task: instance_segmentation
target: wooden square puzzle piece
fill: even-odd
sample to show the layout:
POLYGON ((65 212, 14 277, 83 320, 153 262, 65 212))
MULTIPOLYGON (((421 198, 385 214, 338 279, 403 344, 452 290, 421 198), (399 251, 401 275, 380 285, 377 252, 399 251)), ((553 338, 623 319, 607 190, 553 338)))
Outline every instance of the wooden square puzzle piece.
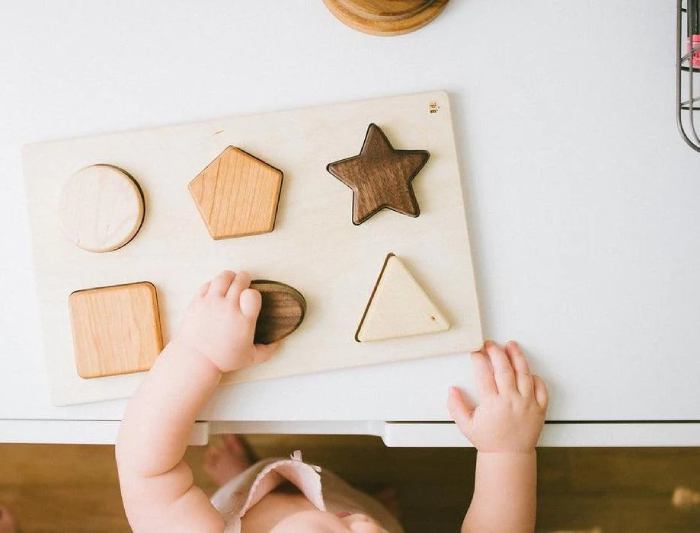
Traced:
POLYGON ((216 240, 271 232, 274 228, 283 175, 281 171, 238 148, 229 146, 189 183, 188 188, 211 237, 216 240))
POLYGON ((79 376, 83 378, 93 378, 132 373, 149 370, 162 348, 162 338, 156 291, 155 286, 148 282, 135 283, 80 290, 72 293, 69 298, 70 316, 71 320, 76 368, 79 376))

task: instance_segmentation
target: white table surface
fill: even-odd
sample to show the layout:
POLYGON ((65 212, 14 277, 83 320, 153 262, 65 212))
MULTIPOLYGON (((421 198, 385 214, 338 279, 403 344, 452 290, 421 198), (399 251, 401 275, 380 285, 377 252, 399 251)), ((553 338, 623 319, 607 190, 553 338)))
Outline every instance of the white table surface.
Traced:
MULTIPOLYGON (((674 123, 674 3, 655 0, 596 2, 453 0, 440 18, 421 31, 401 37, 379 38, 357 33, 336 22, 319 0, 110 1, 29 1, 0 3, 0 352, 0 419, 119 420, 124 401, 59 408, 50 406, 40 341, 19 150, 28 142, 442 88, 450 92, 454 109, 472 243, 486 336, 518 339, 530 350, 532 366, 548 381, 552 398, 548 420, 700 420, 700 157, 681 142, 674 123)), ((467 356, 453 356, 241 385, 220 391, 202 415, 206 420, 242 421, 445 420, 446 385, 456 383, 471 389, 471 372, 467 356)))

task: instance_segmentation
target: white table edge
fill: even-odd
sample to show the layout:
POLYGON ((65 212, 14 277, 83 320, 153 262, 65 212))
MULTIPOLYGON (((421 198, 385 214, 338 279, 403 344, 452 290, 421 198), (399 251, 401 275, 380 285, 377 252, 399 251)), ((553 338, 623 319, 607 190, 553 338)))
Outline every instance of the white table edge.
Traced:
MULTIPOLYGON (((210 435, 226 433, 249 434, 264 434, 367 435, 380 437, 387 447, 471 447, 470 443, 461 435, 454 424, 449 422, 324 421, 250 421, 208 422, 204 421, 195 423, 190 439, 190 445, 207 445, 210 435)), ((655 422, 547 422, 537 446, 544 447, 690 447, 700 446, 700 421, 655 422)), ((55 444, 96 444, 111 445, 116 441, 120 420, 17 420, 1 419, 0 424, 0 443, 55 444)))

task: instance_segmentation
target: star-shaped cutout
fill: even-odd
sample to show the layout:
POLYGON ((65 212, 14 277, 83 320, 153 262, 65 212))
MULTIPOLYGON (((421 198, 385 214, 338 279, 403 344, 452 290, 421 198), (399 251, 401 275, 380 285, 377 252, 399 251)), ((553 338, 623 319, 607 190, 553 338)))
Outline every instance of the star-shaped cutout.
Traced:
POLYGON ((414 217, 420 216, 420 209, 412 185, 413 180, 429 159, 429 153, 424 150, 395 150, 379 127, 372 123, 368 128, 360 154, 328 164, 327 169, 331 174, 353 190, 353 223, 358 226, 385 207, 402 214, 414 217))

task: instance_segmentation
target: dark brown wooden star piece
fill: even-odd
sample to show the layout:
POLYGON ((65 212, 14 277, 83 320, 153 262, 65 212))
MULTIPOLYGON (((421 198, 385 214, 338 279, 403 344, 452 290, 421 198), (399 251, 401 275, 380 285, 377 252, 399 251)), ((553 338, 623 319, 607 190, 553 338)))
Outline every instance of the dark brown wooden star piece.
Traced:
POLYGON ((424 150, 395 150, 381 129, 373 123, 369 125, 361 151, 359 155, 334 162, 327 165, 327 171, 353 190, 353 224, 360 225, 384 207, 408 216, 419 217, 420 211, 412 185, 413 180, 429 159, 429 153, 424 150))

